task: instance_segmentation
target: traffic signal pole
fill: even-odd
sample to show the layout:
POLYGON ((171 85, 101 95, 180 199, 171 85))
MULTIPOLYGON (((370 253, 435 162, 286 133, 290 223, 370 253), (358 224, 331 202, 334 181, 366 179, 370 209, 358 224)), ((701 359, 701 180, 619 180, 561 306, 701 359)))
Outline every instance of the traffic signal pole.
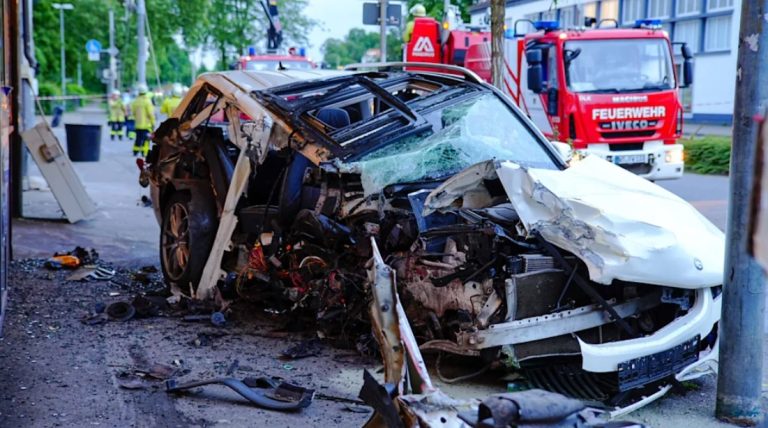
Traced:
POLYGON ((743 426, 756 426, 765 422, 761 404, 765 302, 765 274, 747 250, 750 239, 750 211, 751 191, 754 187, 754 174, 760 124, 756 119, 768 106, 768 31, 763 31, 768 10, 768 0, 742 1, 738 52, 736 88, 730 167, 730 192, 727 230, 722 312, 720 331, 719 373, 717 387, 716 418, 743 426))

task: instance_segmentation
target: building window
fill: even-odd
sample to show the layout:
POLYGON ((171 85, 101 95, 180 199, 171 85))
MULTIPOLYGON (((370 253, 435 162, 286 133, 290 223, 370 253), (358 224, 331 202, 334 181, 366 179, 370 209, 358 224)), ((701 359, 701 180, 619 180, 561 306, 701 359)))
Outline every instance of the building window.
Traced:
POLYGON ((592 3, 588 3, 583 5, 582 8, 583 13, 581 16, 587 18, 585 17, 597 18, 597 4, 593 2, 592 3))
POLYGON ((619 6, 618 8, 618 0, 603 0, 600 4, 600 20, 611 19, 618 20, 619 16, 618 15, 619 6))
POLYGON ((701 0, 677 0, 676 15, 677 17, 694 15, 700 13, 701 9, 701 0))
POLYGON ((674 33, 673 42, 686 42, 693 52, 698 52, 699 48, 700 34, 701 20, 697 19, 692 19, 675 22, 674 33))
POLYGON ((648 0, 648 18, 667 18, 670 16, 671 4, 671 0, 648 0))
POLYGON ((541 16, 541 20, 544 21, 556 21, 557 19, 557 10, 552 9, 554 10, 549 10, 542 12, 541 16))
POLYGON ((644 17, 644 6, 645 0, 625 0, 623 4, 622 20, 624 24, 634 24, 636 20, 643 19, 644 17))
POLYGON ((707 9, 708 12, 727 10, 733 9, 733 0, 708 0, 707 9))
POLYGON ((709 18, 706 20, 704 49, 709 52, 714 51, 722 51, 730 49, 731 28, 731 15, 709 18))
POLYGON ((578 18, 579 16, 578 11, 575 6, 560 9, 560 23, 563 28, 569 28, 580 27, 581 25, 578 18))

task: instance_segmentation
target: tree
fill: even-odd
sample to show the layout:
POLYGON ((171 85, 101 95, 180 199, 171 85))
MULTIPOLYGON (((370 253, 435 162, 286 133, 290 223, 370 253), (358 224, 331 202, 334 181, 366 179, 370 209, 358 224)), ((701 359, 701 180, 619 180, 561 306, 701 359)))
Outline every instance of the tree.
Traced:
MULTIPOLYGON (((445 0, 408 0, 407 6, 409 11, 415 4, 423 4, 427 12, 427 15, 439 20, 443 18, 444 6, 445 0)), ((458 6, 463 22, 470 22, 469 8, 474 2, 471 0, 452 0, 451 4, 458 6)))
POLYGON ((492 35, 491 52, 492 81, 493 85, 500 89, 503 89, 503 75, 504 59, 503 55, 504 37, 505 14, 506 4, 506 0, 491 0, 491 31, 492 35))
MULTIPOLYGON (((248 47, 265 46, 268 23, 268 19, 263 10, 259 0, 209 0, 211 3, 207 29, 207 44, 218 51, 220 59, 220 68, 224 69, 239 56, 246 53, 248 47)), ((299 45, 306 45, 308 41, 307 35, 316 24, 316 20, 306 17, 303 12, 307 6, 308 0, 280 0, 279 5, 279 15, 282 26, 284 46, 299 45)))
MULTIPOLYGON (((363 57, 369 49, 379 48, 380 42, 378 32, 368 32, 359 28, 352 28, 343 39, 330 38, 323 43, 321 50, 324 55, 324 61, 334 67, 338 67, 349 64, 361 62, 363 57)), ((388 55, 392 58, 402 58, 402 40, 397 30, 390 30, 387 36, 387 47, 388 55)))

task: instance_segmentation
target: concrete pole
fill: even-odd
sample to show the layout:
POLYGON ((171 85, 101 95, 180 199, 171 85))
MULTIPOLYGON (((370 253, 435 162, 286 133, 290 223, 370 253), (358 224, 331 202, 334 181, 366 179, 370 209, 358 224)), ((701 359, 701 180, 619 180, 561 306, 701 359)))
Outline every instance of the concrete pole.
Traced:
POLYGON ((64 8, 60 7, 59 9, 60 17, 60 57, 61 65, 60 63, 61 85, 61 92, 62 96, 66 96, 66 76, 65 43, 65 35, 64 12, 64 8))
POLYGON ((379 0, 380 8, 380 40, 381 62, 387 62, 387 13, 388 0, 379 0))
POLYGON ((503 91, 503 69, 504 65, 503 60, 504 28, 506 0, 491 0, 491 27, 492 39, 491 48, 492 84, 499 89, 503 91))
POLYGON ((147 54, 147 42, 145 34, 146 9, 145 4, 145 0, 137 0, 137 26, 138 48, 137 73, 137 84, 146 85, 146 64, 148 55, 147 54))
POLYGON ((110 55, 109 64, 109 74, 107 82, 107 94, 109 97, 116 88, 115 84, 116 80, 116 62, 115 31, 114 12, 111 8, 109 11, 109 57, 110 55))
POLYGON ((716 417, 722 420, 744 426, 761 425, 764 421, 761 404, 765 299, 765 277, 761 268, 748 252, 751 190, 754 186, 754 172, 759 125, 754 118, 768 107, 768 31, 764 31, 764 14, 768 9, 768 0, 742 1, 736 81, 733 136, 731 150, 729 216, 726 234, 726 253, 720 338, 719 373, 717 386, 716 417))

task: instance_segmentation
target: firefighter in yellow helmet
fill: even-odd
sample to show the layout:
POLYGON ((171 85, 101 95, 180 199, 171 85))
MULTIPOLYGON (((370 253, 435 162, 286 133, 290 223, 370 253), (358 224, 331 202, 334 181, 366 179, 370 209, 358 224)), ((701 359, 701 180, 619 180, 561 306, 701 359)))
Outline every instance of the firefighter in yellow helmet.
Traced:
POLYGON ((415 21, 414 23, 415 18, 420 17, 426 17, 426 10, 424 6, 420 3, 413 6, 409 11, 413 19, 407 22, 403 35, 403 39, 404 43, 409 43, 411 38, 414 27, 415 21))
POLYGON ((163 102, 160 108, 160 113, 168 117, 169 117, 180 103, 181 101, 182 88, 180 84, 174 84, 172 90, 171 96, 166 98, 163 102))
POLYGON ((154 106, 148 94, 148 88, 144 83, 138 86, 138 95, 131 105, 131 109, 133 114, 136 137, 133 149, 134 156, 142 154, 145 158, 149 151, 149 134, 153 131, 155 123, 155 115, 154 106))
POLYGON ((114 90, 110 95, 108 103, 108 120, 110 127, 110 134, 111 140, 115 140, 115 136, 121 140, 123 139, 122 128, 125 122, 125 107, 121 98, 120 91, 114 90))

